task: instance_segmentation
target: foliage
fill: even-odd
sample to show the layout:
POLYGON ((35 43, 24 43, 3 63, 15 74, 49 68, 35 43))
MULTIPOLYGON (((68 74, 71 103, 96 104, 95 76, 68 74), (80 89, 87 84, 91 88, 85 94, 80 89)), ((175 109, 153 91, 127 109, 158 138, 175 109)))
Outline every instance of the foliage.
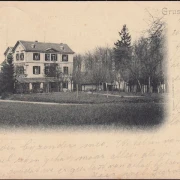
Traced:
POLYGON ((96 47, 93 51, 89 51, 82 55, 77 55, 74 59, 74 74, 73 72, 74 81, 78 83, 78 84, 87 83, 92 83, 97 85, 97 88, 100 83, 105 82, 111 83, 114 81, 113 62, 113 50, 107 47, 96 47))
POLYGON ((127 69, 128 69, 128 67, 131 63, 131 35, 129 33, 128 29, 126 25, 124 25, 120 33, 119 31, 120 40, 117 40, 117 42, 113 44, 115 45, 114 50, 115 66, 116 70, 121 72, 121 74, 124 74, 124 70, 127 69))
POLYGON ((79 54, 78 54, 74 57, 73 64, 73 73, 72 78, 73 76, 73 80, 76 84, 80 84, 82 79, 81 67, 82 63, 82 56, 79 54))
POLYGON ((151 92, 150 88, 151 86, 153 87, 153 91, 157 91, 157 86, 162 83, 164 83, 165 73, 165 68, 162 64, 167 64, 165 61, 166 56, 165 49, 166 49, 165 44, 166 44, 165 39, 165 26, 164 22, 159 19, 153 21, 151 25, 151 29, 148 29, 148 37, 141 37, 135 46, 135 50, 134 55, 138 60, 140 67, 139 71, 140 73, 138 78, 140 78, 143 83, 144 84, 148 85, 148 91, 151 92))
POLYGON ((56 63, 52 63, 45 66, 45 76, 48 77, 57 77, 58 70, 57 67, 58 69, 58 64, 56 63))
POLYGON ((114 54, 116 71, 117 75, 119 73, 121 76, 115 79, 121 81, 121 77, 127 82, 131 85, 137 85, 142 92, 142 84, 147 85, 148 87, 148 92, 157 91, 157 86, 164 82, 166 78, 165 74, 165 68, 164 64, 168 64, 165 61, 166 56, 165 49, 166 49, 165 44, 166 44, 165 39, 165 24, 161 18, 154 19, 153 17, 153 21, 150 25, 149 29, 147 29, 147 37, 142 36, 135 42, 131 46, 131 37, 125 24, 122 29, 119 33, 121 39, 114 43, 115 47, 114 48, 114 54))
POLYGON ((14 81, 15 83, 14 71, 13 58, 12 54, 9 54, 7 58, 7 61, 4 61, 2 64, 2 70, 0 78, 0 93, 4 93, 5 92, 10 93, 14 93, 14 81))

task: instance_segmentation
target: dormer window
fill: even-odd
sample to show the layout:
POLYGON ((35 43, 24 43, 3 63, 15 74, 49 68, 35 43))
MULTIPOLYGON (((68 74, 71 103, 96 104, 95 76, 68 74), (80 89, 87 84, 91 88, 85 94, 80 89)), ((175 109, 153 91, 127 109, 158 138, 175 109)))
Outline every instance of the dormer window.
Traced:
POLYGON ((60 44, 60 49, 63 50, 64 50, 64 48, 63 44, 60 44))
POLYGON ((31 47, 34 48, 35 48, 35 44, 32 44, 31 47))

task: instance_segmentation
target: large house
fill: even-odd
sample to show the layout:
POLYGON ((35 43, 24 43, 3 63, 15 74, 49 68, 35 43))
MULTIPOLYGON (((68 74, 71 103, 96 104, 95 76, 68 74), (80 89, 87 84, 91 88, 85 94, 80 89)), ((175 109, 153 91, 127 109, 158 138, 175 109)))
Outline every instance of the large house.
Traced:
MULTIPOLYGON (((12 49, 14 68, 15 66, 16 81, 15 86, 17 92, 30 92, 28 91, 37 92, 41 91, 46 92, 57 92, 63 90, 72 90, 73 88, 72 76, 73 66, 73 57, 74 53, 67 44, 59 43, 46 43, 35 41, 36 42, 29 41, 25 41, 19 40, 12 49)), ((7 52, 11 49, 7 49, 5 55, 7 57, 7 52)))

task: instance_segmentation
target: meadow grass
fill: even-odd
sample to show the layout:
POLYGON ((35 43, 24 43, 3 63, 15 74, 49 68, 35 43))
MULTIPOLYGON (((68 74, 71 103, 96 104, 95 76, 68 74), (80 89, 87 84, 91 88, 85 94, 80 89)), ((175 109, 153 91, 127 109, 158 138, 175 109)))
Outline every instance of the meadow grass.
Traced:
POLYGON ((32 104, 13 102, 14 103, 4 102, 0 102, 0 127, 21 127, 25 126, 32 127, 45 127, 52 128, 50 127, 71 126, 85 126, 92 125, 97 127, 99 125, 108 126, 112 125, 118 127, 135 127, 142 128, 151 127, 159 125, 163 122, 165 114, 165 109, 163 104, 153 103, 131 103, 127 102, 123 103, 108 103, 96 104, 74 105, 66 105, 68 106, 60 105, 52 105, 32 104))

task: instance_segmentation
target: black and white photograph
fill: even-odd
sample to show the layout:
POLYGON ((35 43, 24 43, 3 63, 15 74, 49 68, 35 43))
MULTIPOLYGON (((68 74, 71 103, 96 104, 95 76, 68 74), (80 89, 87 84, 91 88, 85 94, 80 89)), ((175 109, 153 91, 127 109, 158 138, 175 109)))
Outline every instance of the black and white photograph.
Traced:
MULTIPOLYGON (((1 106, 7 107, 5 111, 1 109, 3 115, 0 121, 2 127, 10 126, 21 127, 25 126, 30 127, 36 126, 40 128, 48 128, 66 126, 89 126, 94 127, 137 128, 143 129, 156 127, 163 124, 166 111, 164 107, 167 98, 168 90, 167 65, 167 31, 166 22, 162 13, 147 9, 142 11, 140 19, 135 17, 135 19, 142 24, 134 24, 134 19, 125 16, 121 16, 122 12, 115 12, 111 16, 107 16, 106 12, 100 16, 99 12, 93 12, 97 14, 96 19, 92 19, 90 12, 80 9, 84 14, 83 18, 79 12, 74 13, 74 16, 65 10, 63 18, 59 11, 54 10, 52 15, 47 10, 37 14, 32 13, 28 16, 18 9, 8 8, 3 11, 11 11, 0 19, 5 22, 1 27, 1 34, 4 36, 2 45, 3 49, 1 55, 2 56, 0 80, 1 106), (15 32, 11 27, 16 24, 15 32), (17 18, 13 17, 16 12, 17 18), (28 111, 32 112, 27 116, 28 111), (13 112, 8 115, 8 111, 13 112), (118 19, 118 23, 114 18, 118 19), (17 117, 16 121, 13 120, 17 117)), ((66 7, 68 3, 61 3, 66 7)), ((114 9, 108 9, 109 13, 114 9)))
POLYGON ((180 30, 180 8, 179 3, 162 2, 120 2, 116 1, 110 2, 88 2, 84 1, 62 2, 39 1, 35 2, 4 1, 0 3, 0 133, 0 150, 4 156, 0 156, 0 178, 44 178, 115 178, 119 179, 128 178, 177 178, 180 171, 177 161, 180 153, 177 149, 170 150, 171 143, 179 143, 180 141, 169 136, 177 137, 176 130, 163 130, 171 125, 178 128, 178 108, 179 102, 175 103, 174 99, 178 100, 178 66, 178 50, 179 46, 178 37, 180 30), (174 170, 169 170, 171 164, 174 170), (168 159, 171 155, 174 160, 168 159), (175 26, 170 26, 170 22, 175 26))

